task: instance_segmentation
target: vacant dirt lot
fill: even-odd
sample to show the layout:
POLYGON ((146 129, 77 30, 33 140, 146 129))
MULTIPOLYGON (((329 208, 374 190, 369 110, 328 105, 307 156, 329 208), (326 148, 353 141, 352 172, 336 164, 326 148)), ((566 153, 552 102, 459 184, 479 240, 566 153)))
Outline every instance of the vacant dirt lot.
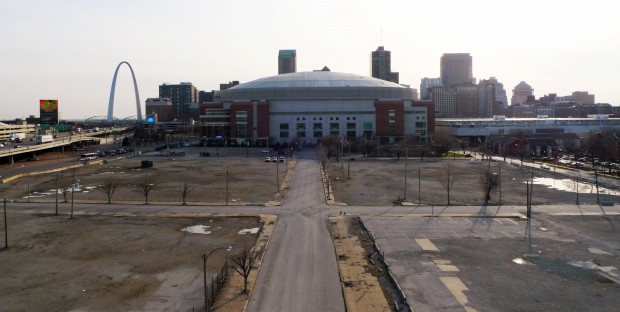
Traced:
MULTIPOLYGON (((180 218, 91 216, 77 216, 71 220, 64 216, 29 215, 21 214, 9 214, 9 249, 0 252, 0 311, 124 311, 133 310, 190 311, 204 306, 203 287, 203 264, 202 255, 220 247, 232 246, 231 254, 255 243, 257 234, 239 234, 240 230, 262 227, 257 218, 247 217, 214 217, 180 218), (210 234, 196 234, 181 230, 187 226, 205 225, 210 234)), ((209 278, 221 268, 226 254, 221 250, 208 258, 207 269, 209 278)))
MULTIPOLYGON (((489 162, 464 159, 458 160, 428 160, 410 159, 407 163, 407 181, 405 190, 405 160, 399 159, 359 159, 349 162, 338 163, 330 160, 327 165, 327 170, 336 201, 352 205, 390 205, 406 196, 408 202, 438 205, 446 205, 448 201, 447 189, 440 183, 447 181, 446 163, 452 164, 450 175, 453 183, 450 189, 450 205, 479 205, 484 202, 481 181, 481 172, 488 168, 489 162)), ((520 167, 515 163, 501 163, 501 203, 505 205, 526 205, 526 181, 532 177, 531 172, 520 167)), ((532 198, 534 204, 548 204, 575 203, 577 194, 573 191, 562 191, 535 183, 532 198)), ((544 178, 548 181, 556 180, 558 187, 573 187, 573 182, 564 181, 554 175, 553 171, 536 169, 534 173, 534 178, 544 178), (571 185, 559 185, 567 183, 571 185)), ((596 194, 592 187, 581 184, 579 188, 579 204, 596 204, 596 194)), ((494 187, 489 204, 500 204, 500 187, 494 187)), ((620 202, 620 196, 601 195, 601 200, 620 202)), ((491 171, 500 175, 497 162, 491 162, 491 171)))
MULTIPOLYGON (((107 181, 114 181, 118 186, 111 199, 113 203, 145 203, 146 198, 140 186, 150 184, 152 189, 148 195, 148 203, 182 204, 181 192, 186 181, 190 187, 186 199, 187 204, 226 204, 228 191, 228 204, 263 204, 269 201, 280 199, 276 182, 283 183, 289 162, 269 163, 264 161, 264 155, 256 151, 248 158, 241 156, 234 158, 198 157, 200 149, 186 151, 188 156, 174 157, 170 160, 166 157, 144 156, 115 159, 105 159, 105 163, 85 166, 75 170, 75 179, 80 183, 74 195, 75 202, 107 203, 107 194, 101 191, 101 186, 107 181), (152 168, 141 168, 142 160, 152 160, 154 165, 152 168)), ((22 178, 6 184, 0 184, 0 192, 9 199, 51 202, 55 201, 56 173, 51 173, 22 178)), ((67 202, 71 200, 71 192, 72 170, 65 170, 59 174, 59 202, 65 201, 62 191, 63 187, 69 191, 65 192, 67 202)), ((32 173, 38 169, 32 168, 32 173)))

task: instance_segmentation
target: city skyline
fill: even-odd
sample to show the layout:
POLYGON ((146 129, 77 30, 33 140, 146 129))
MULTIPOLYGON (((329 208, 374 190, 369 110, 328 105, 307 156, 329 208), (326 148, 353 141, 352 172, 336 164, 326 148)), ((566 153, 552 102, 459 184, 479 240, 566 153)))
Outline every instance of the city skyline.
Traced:
MULTIPOLYGON (((61 118, 75 119, 106 115, 114 69, 122 61, 130 62, 135 72, 143 108, 145 99, 158 96, 158 86, 164 83, 192 82, 199 90, 217 90, 220 83, 237 80, 242 83, 277 74, 279 49, 297 50, 297 71, 312 71, 327 65, 332 71, 370 76, 369 52, 381 45, 392 52, 392 68, 400 72, 400 82, 418 90, 423 77, 440 77, 440 58, 445 53, 469 53, 473 60, 473 76, 479 80, 495 76, 505 87, 509 98, 513 88, 523 80, 531 85, 537 98, 550 93, 569 95, 575 91, 586 91, 596 95, 597 102, 620 106, 617 74, 620 70, 620 40, 611 40, 619 26, 613 15, 613 4, 596 0, 590 2, 570 1, 559 6, 552 1, 525 1, 505 4, 490 1, 425 3, 416 5, 398 1, 353 1, 298 3, 283 1, 268 1, 257 3, 207 3, 187 0, 182 6, 170 1, 146 1, 91 3, 67 0, 48 4, 30 0, 0 2, 0 26, 2 30, 3 47, 0 51, 0 90, 5 102, 0 119, 24 118, 30 115, 38 116, 38 104, 40 99, 57 99, 61 118)), ((120 118, 136 114, 132 79, 128 68, 121 68, 117 79, 114 115, 120 118)))

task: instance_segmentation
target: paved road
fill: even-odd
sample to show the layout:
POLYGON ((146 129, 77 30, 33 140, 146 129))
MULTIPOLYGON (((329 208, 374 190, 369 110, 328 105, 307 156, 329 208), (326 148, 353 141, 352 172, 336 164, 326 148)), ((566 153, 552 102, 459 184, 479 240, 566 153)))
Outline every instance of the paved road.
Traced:
POLYGON ((318 161, 314 159, 299 159, 288 193, 288 199, 281 208, 281 212, 266 252, 256 284, 248 305, 247 311, 345 311, 334 250, 327 228, 327 220, 318 161))

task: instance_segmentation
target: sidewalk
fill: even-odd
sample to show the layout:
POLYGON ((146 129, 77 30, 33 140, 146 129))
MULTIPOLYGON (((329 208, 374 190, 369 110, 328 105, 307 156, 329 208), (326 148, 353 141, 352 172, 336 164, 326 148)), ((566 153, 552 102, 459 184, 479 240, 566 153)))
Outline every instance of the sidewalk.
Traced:
POLYGON ((367 258, 358 238, 354 235, 349 235, 349 229, 344 216, 330 217, 332 229, 334 245, 337 255, 341 281, 346 308, 348 312, 366 311, 370 312, 381 311, 391 311, 388 303, 384 295, 377 278, 370 273, 368 268, 369 264, 367 258))

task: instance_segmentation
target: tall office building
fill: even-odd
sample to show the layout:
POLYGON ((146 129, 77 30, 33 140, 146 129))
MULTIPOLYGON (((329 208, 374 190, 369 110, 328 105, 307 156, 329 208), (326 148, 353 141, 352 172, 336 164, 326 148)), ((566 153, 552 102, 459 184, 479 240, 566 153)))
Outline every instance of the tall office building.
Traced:
POLYGON ((436 87, 441 87, 442 83, 441 78, 428 78, 426 77, 421 79, 420 88, 420 99, 423 100, 428 100, 429 98, 429 88, 436 87))
POLYGON ((513 90, 513 94, 511 100, 511 105, 523 104, 527 103, 528 96, 529 97, 533 97, 533 89, 530 85, 523 81, 521 81, 513 90))
POLYGON ((296 71, 296 50, 279 50, 278 59, 278 74, 295 73, 296 71))
POLYGON ((182 117, 183 113, 183 105, 188 105, 191 103, 197 103, 199 98, 199 93, 197 88, 193 86, 191 82, 182 82, 179 84, 163 84, 159 86, 159 98, 169 98, 172 102, 173 109, 172 116, 174 119, 178 119, 182 117))
POLYGON ((473 78, 472 67, 472 57, 467 53, 444 53, 440 60, 440 67, 442 83, 444 87, 449 87, 455 83, 466 83, 471 84, 475 83, 473 78))
POLYGON ((171 100, 167 98, 148 98, 145 103, 145 113, 148 115, 157 115, 157 120, 163 122, 173 121, 173 105, 171 100))
POLYGON ((399 83, 399 72, 391 72, 391 51, 385 50, 383 46, 379 46, 376 51, 371 52, 371 75, 372 77, 396 83, 399 83))

